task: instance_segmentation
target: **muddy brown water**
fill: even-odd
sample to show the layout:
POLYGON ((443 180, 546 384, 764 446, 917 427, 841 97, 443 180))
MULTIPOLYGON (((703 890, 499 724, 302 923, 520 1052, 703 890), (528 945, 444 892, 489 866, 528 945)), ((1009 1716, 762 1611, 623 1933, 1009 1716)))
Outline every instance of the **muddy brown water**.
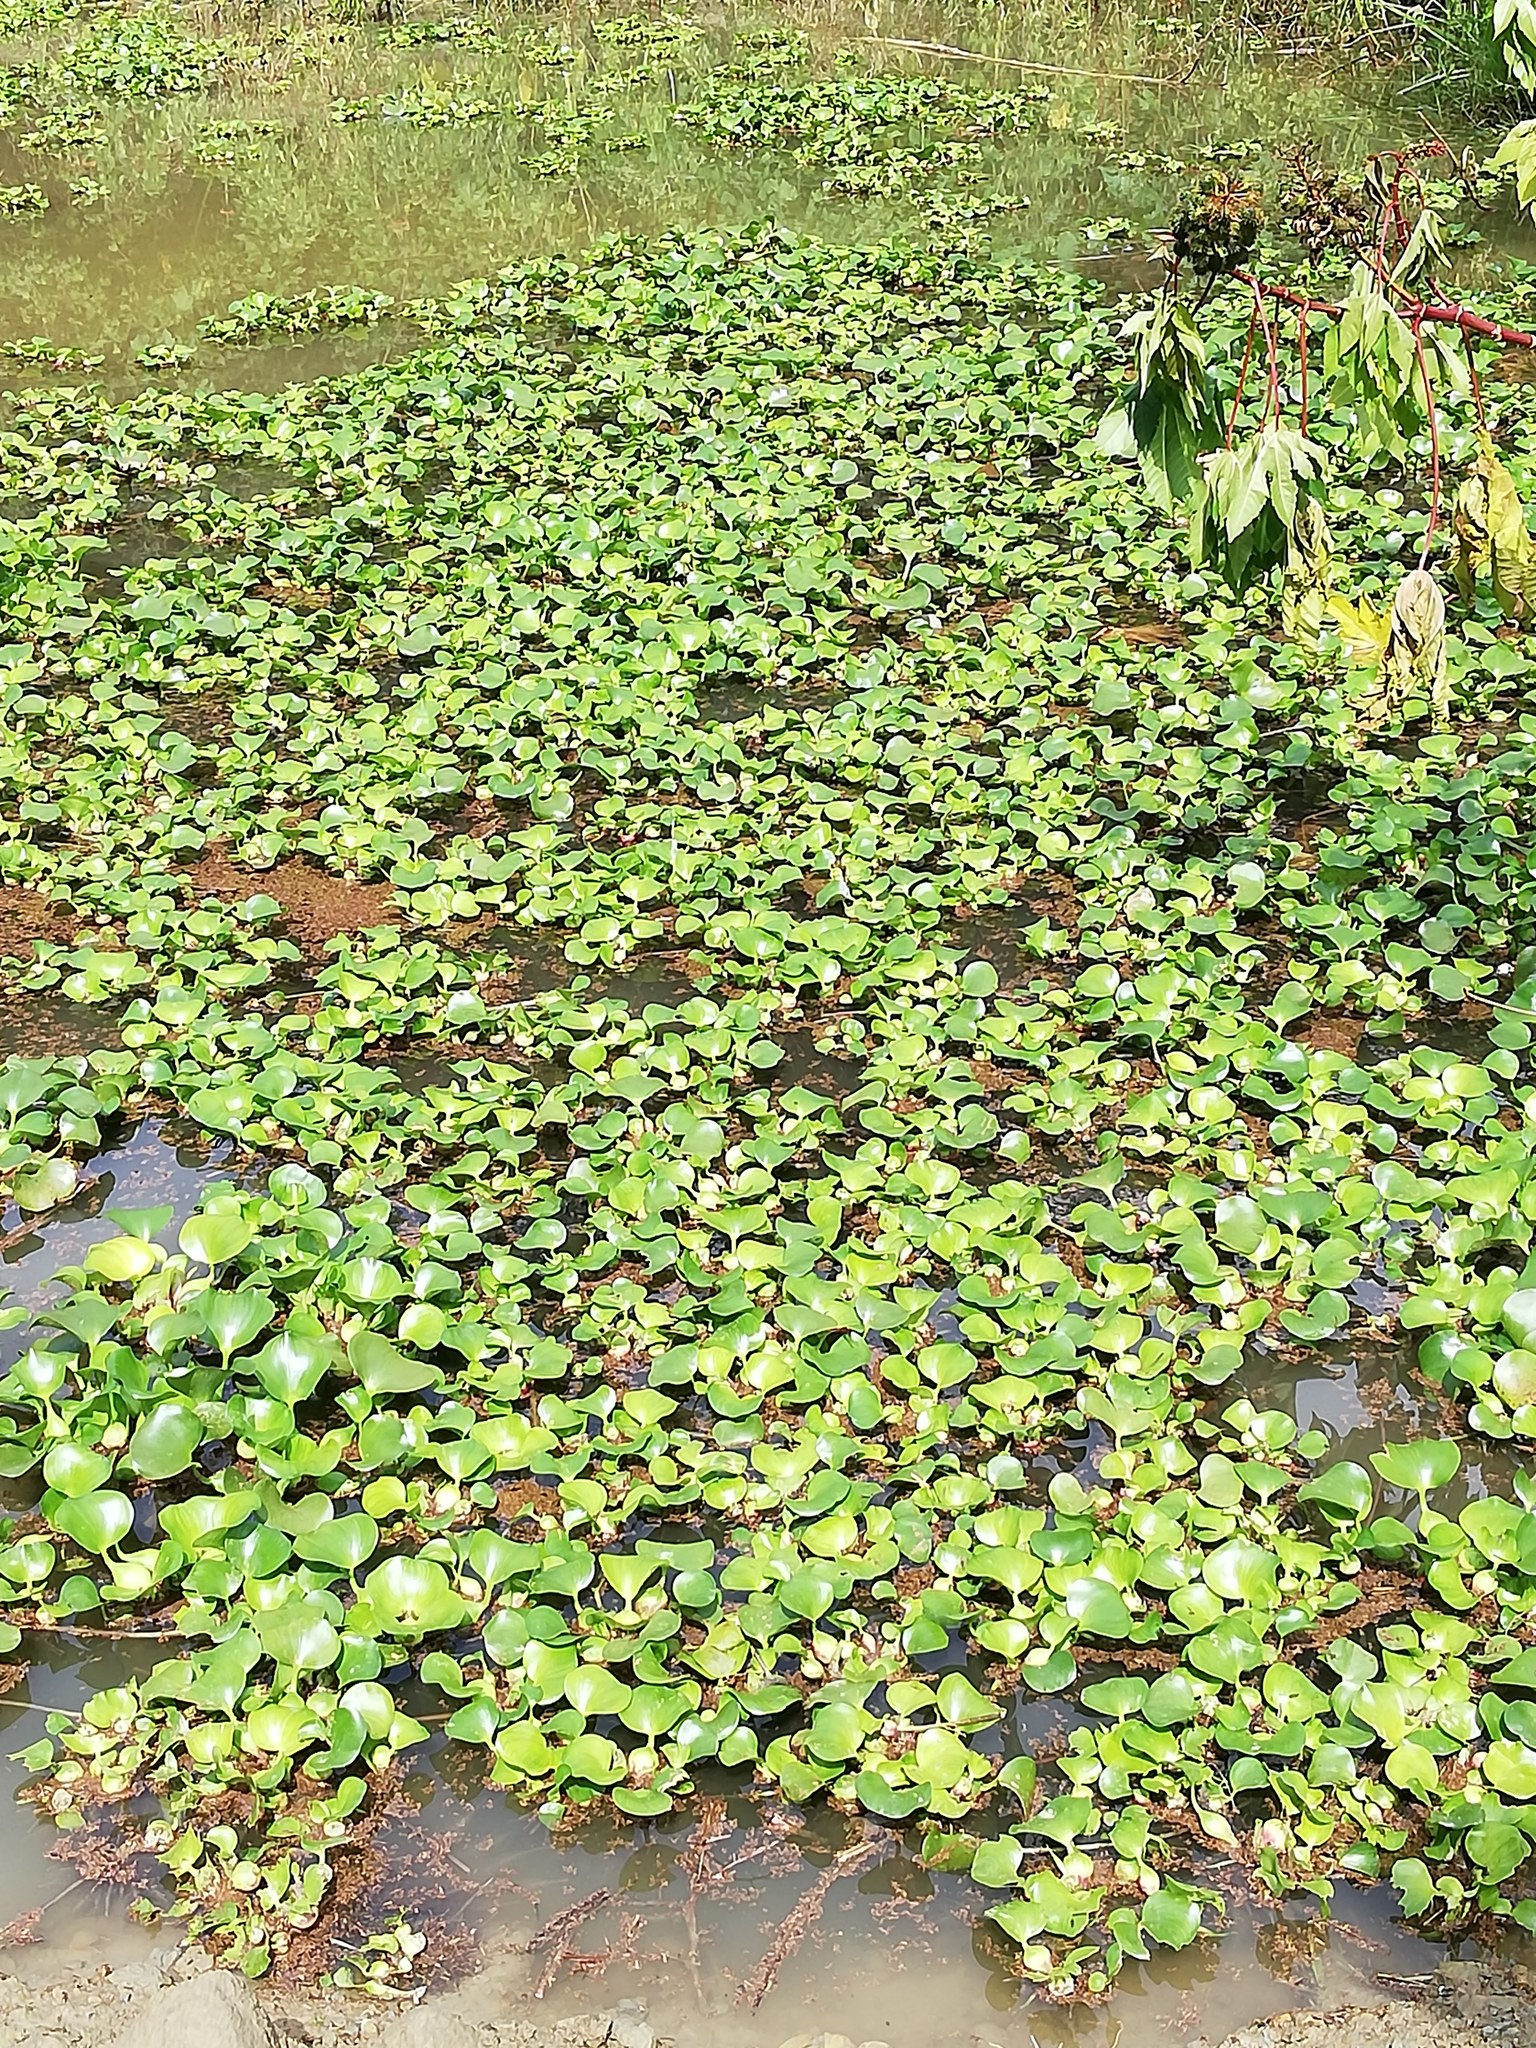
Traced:
MULTIPOLYGON (((1353 158, 1401 137, 1402 114, 1385 83, 1254 41, 1187 4, 1102 10, 1077 0, 1027 0, 1004 11, 981 0, 911 0, 870 9, 854 0, 795 0, 757 9, 742 4, 709 11, 706 35, 659 66, 591 37, 579 9, 538 16, 493 10, 493 41, 401 49, 365 25, 317 44, 300 13, 289 32, 311 61, 281 62, 217 90, 101 112, 105 143, 62 159, 19 148, 14 129, 0 133, 0 184, 42 183, 52 203, 36 218, 6 224, 0 337, 39 337, 108 357, 100 376, 149 388, 180 382, 265 388, 366 366, 409 344, 392 320, 233 346, 202 345, 185 370, 136 369, 132 355, 147 344, 197 342, 197 325, 257 290, 282 295, 351 284, 404 301, 523 258, 583 248, 601 237, 775 217, 789 226, 858 241, 899 229, 929 236, 924 200, 857 202, 827 192, 825 171, 778 151, 750 157, 717 149, 674 118, 704 70, 732 52, 736 24, 803 29, 813 67, 830 69, 842 51, 884 69, 937 71, 990 89, 1028 84, 1050 94, 1026 132, 984 149, 982 196, 1012 203, 990 223, 995 242, 1083 263, 1116 291, 1141 288, 1152 272, 1139 246, 1179 183, 1178 166, 1265 134, 1316 141, 1329 153, 1353 158), (513 114, 426 128, 401 119, 332 120, 331 103, 435 86, 499 105, 578 97, 588 81, 628 77, 613 101, 612 134, 640 137, 642 148, 586 148, 571 175, 544 175, 545 129, 513 114), (230 164, 199 164, 195 153, 211 124, 270 122, 230 164), (528 37, 552 31, 578 48, 567 71, 530 63, 528 37), (1081 235, 1084 221, 1126 221, 1129 233, 1107 247, 1081 235), (81 205, 68 185, 94 174, 107 196, 81 205), (1064 65, 1095 75, 1054 75, 1064 65)), ((16 367, 2 381, 14 386, 82 381, 16 367)), ((231 24, 209 12, 209 27, 227 35, 231 24)))

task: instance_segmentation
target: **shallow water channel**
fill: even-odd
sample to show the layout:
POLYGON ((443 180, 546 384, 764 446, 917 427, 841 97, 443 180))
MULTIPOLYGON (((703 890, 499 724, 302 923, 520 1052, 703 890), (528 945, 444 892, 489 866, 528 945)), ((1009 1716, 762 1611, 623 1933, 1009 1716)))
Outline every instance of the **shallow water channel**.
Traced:
MULTIPOLYGON (((870 1854, 853 1825, 828 1810, 770 1807, 700 1774, 704 1809, 651 1822, 577 1824, 557 1835, 484 1781, 485 1755, 437 1737, 412 1754, 383 1846, 402 1908, 432 1899, 433 1922, 470 1930, 487 1960, 517 1949, 556 1915, 577 1908, 577 1923, 558 1951, 535 1950, 526 1978, 551 2018, 634 1997, 682 2048, 769 2048, 793 2034, 830 2028, 908 2048, 951 2042, 1031 2043, 1033 2048, 1102 2048, 1208 2040, 1289 2006, 1370 2002, 1376 1974, 1411 1978, 1476 1945, 1431 1943, 1396 1921, 1388 1889, 1339 1886, 1331 1917, 1302 1902, 1236 1898, 1223 1937, 1127 1967, 1103 2008, 1042 2005, 1011 1966, 1012 1946, 982 1919, 970 1880, 924 1867, 918 1829, 887 1831, 870 1854), (765 1967, 796 1913, 807 1916, 803 1940, 777 1973, 765 1967)), ((50 1276, 117 1231, 112 1213, 169 1203, 179 1223, 213 1183, 251 1177, 253 1169, 223 1145, 179 1122, 149 1118, 111 1136, 74 1201, 32 1228, 13 1209, 0 1215, 0 1283, 29 1308, 47 1310, 50 1276)), ((1471 1496, 1507 1483, 1511 1461, 1464 1429, 1413 1370, 1406 1346, 1318 1347, 1304 1362, 1263 1355, 1221 1401, 1243 1394, 1324 1430, 1338 1455, 1363 1460, 1390 1435, 1456 1434, 1464 1450, 1460 1488, 1471 1496)), ((165 1935, 135 1932, 125 1886, 76 1884, 54 1853, 55 1831, 19 1799, 28 1775, 15 1761, 0 1762, 0 1797, 13 1799, 0 1868, 0 1930, 44 1907, 32 1969, 128 1961, 165 1935)), ((27 1639, 27 1673, 0 1697, 0 1743, 17 1749, 36 1734, 39 1716, 141 1672, 167 1653, 163 1638, 68 1629, 27 1639)), ((1001 1754, 1037 1753, 1076 1722, 1070 1700, 1022 1694, 990 1744, 1001 1754)), ((440 1723, 427 1693, 407 1704, 440 1723)), ((1087 1471, 1093 1446, 1075 1450, 1087 1471)))

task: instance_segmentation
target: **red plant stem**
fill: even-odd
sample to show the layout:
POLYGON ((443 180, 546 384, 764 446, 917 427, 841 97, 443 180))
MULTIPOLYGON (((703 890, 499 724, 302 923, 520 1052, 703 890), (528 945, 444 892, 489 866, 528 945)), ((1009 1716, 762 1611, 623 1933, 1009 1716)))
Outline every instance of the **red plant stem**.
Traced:
POLYGON ((1254 300, 1243 358, 1226 429, 1225 445, 1229 451, 1232 447, 1237 415, 1243 394, 1250 364, 1261 303, 1258 287, 1254 284, 1254 300))
MULTIPOLYGON (((1402 317, 1411 325, 1416 321, 1425 320, 1458 328, 1463 334, 1491 339, 1515 347, 1536 348, 1536 335, 1485 318, 1455 304, 1436 305, 1412 300, 1402 308, 1402 317)), ((1283 285, 1259 279, 1245 270, 1232 273, 1237 281, 1270 298, 1330 318, 1340 318, 1343 309, 1335 303, 1310 297, 1283 285)))
POLYGON ((1423 384, 1431 454, 1431 495, 1427 522, 1418 565, 1422 570, 1428 561, 1439 516, 1441 493, 1441 465, 1438 423, 1431 379, 1420 324, 1415 322, 1413 332, 1417 361, 1423 384))
POLYGON ((1258 301, 1263 326, 1267 358, 1267 380, 1263 420, 1266 425, 1272 412, 1278 425, 1280 417, 1279 364, 1278 340, 1275 326, 1262 309, 1262 301, 1258 301))
POLYGON ((1479 427, 1486 430, 1486 413, 1480 375, 1478 370, 1474 348, 1470 337, 1464 334, 1463 339, 1471 387, 1476 409, 1479 427))
POLYGON ((1387 267, 1386 262, 1387 241, 1391 219, 1390 203, 1381 207, 1379 232, 1376 254, 1376 268, 1379 273, 1384 273, 1387 267))
POLYGON ((1300 431, 1304 437, 1307 431, 1309 394, 1308 389, 1308 310, 1304 307, 1299 310, 1298 331, 1300 389, 1300 431))

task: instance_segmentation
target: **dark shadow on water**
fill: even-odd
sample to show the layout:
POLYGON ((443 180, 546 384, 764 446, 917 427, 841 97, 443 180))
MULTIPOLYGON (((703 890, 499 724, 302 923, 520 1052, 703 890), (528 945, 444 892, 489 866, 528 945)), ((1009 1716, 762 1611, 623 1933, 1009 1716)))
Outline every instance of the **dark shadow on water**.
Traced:
POLYGON ((1434 1496, 1437 1507, 1452 1515, 1469 1500, 1489 1494, 1511 1495, 1514 1473, 1536 1465, 1536 1449, 1492 1442, 1468 1426, 1465 1406, 1443 1393, 1416 1368, 1416 1346, 1410 1334, 1388 1335, 1368 1330, 1356 1336, 1305 1347, 1250 1339, 1243 1369, 1213 1396, 1210 1412, 1218 1414, 1242 1397, 1261 1410, 1277 1410, 1294 1418, 1300 1430, 1320 1429, 1331 1439, 1327 1462, 1347 1459, 1370 1470, 1369 1457, 1393 1442, 1448 1438, 1459 1446, 1463 1460, 1457 1478, 1434 1496))
MULTIPOLYGON (((49 1283, 59 1269, 79 1261, 91 1246, 122 1233, 109 1211, 169 1204, 173 1214, 161 1241, 173 1242, 176 1228, 194 1211, 207 1189, 217 1183, 252 1184, 264 1177, 258 1165, 234 1164, 234 1146, 182 1120, 147 1118, 111 1140, 89 1159, 79 1161, 81 1181, 74 1198, 41 1215, 25 1216, 12 1204, 0 1209, 0 1289, 8 1290, 14 1302, 35 1309, 53 1297, 49 1283)), ((0 1333, 0 1366, 8 1366, 28 1342, 25 1325, 0 1333)))
POLYGON ((130 572, 153 566, 170 566, 193 560, 218 561, 232 552, 227 545, 188 537, 171 524, 135 515, 122 521, 80 555, 76 573, 83 578, 88 595, 120 596, 130 572))
POLYGON ((633 955, 621 964, 582 963, 569 960, 560 939, 493 922, 482 928, 466 928, 456 935, 453 949, 462 959, 488 971, 480 989, 488 1005, 523 1002, 561 990, 577 1002, 615 1001, 638 1013, 651 1005, 675 1010, 699 993, 698 985, 686 970, 687 955, 682 950, 633 955))

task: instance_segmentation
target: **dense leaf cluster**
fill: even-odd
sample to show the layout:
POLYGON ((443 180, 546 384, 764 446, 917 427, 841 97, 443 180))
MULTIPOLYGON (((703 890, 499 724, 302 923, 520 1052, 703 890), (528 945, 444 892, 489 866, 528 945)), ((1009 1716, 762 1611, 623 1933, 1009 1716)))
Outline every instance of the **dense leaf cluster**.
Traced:
MULTIPOLYGON (((1033 1980, 1068 1994, 1220 1923, 1206 1848, 1237 1854, 1278 1892, 1392 1873, 1412 1911, 1531 1913, 1526 1866, 1536 1815, 1536 1526, 1524 1502, 1450 1488, 1477 1438, 1536 1432, 1530 1033, 1532 731, 1500 695, 1525 662, 1485 619, 1451 647, 1460 726, 1418 741, 1362 747, 1346 668, 1318 670, 1183 566, 1177 532, 1092 445, 1110 315, 1064 275, 753 232, 608 247, 588 262, 530 265, 413 310, 426 344, 397 364, 275 395, 38 396, 0 436, 7 631, 0 677, 0 886, 67 927, 17 944, 9 988, 100 1004, 113 1048, 62 1061, 38 1043, 0 1072, 0 1175, 21 1213, 47 1219, 124 1121, 170 1105, 240 1147, 241 1170, 188 1216, 134 1210, 4 1334, 0 1469, 41 1489, 0 1553, 14 1628, 132 1617, 176 1630, 175 1656, 57 1723, 33 1754, 46 1804, 66 1830, 95 1825, 101 1801, 173 1876, 190 1920, 254 1969, 323 1911, 333 1859, 393 1758, 423 1734, 399 1700, 407 1668, 445 1696, 451 1732, 552 1819, 606 1803, 640 1820, 687 1800, 706 1766, 922 1833, 933 1861, 970 1870, 1033 1980), (1348 1463, 1261 1394, 1277 1354, 1397 1324, 1424 1331, 1428 1382, 1468 1396, 1467 1429, 1348 1463), (1017 1700, 1069 1690, 1085 1712, 1064 1753, 1043 1763, 1014 1734, 1017 1700), (137 561, 92 560, 132 531, 137 561)), ((1400 544, 1397 504, 1357 495, 1341 513, 1383 574, 1400 544)))

